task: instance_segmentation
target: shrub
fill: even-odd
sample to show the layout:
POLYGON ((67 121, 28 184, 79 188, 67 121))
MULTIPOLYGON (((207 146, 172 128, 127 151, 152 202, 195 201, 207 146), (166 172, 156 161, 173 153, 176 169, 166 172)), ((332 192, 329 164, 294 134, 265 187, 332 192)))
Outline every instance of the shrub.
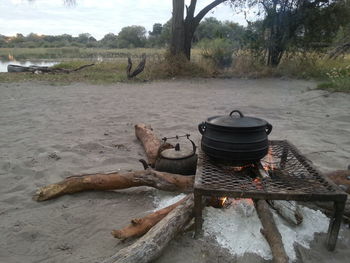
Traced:
POLYGON ((148 78, 153 79, 161 79, 175 77, 175 76, 182 77, 205 77, 212 76, 208 69, 204 68, 197 64, 187 60, 186 55, 179 55, 175 56, 171 55, 169 51, 167 51, 163 58, 147 62, 145 69, 145 73, 148 78))
POLYGON ((326 74, 329 80, 328 82, 325 82, 318 85, 318 88, 324 89, 328 89, 333 91, 337 91, 350 92, 350 65, 343 67, 333 68, 328 72, 326 74))
POLYGON ((201 41, 196 45, 200 48, 200 53, 203 58, 210 60, 219 68, 223 68, 231 66, 233 59, 232 60, 233 49, 233 45, 227 39, 217 38, 212 40, 206 39, 205 39, 201 41))

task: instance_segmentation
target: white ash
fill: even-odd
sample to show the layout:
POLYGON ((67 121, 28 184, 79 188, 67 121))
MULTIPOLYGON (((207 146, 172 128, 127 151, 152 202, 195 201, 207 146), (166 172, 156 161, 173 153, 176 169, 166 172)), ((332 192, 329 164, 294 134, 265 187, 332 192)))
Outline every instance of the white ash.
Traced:
MULTIPOLYGON (((231 255, 242 256, 246 253, 255 253, 267 260, 273 259, 268 243, 260 232, 262 225, 251 200, 247 199, 241 199, 239 200, 234 200, 228 208, 218 209, 211 207, 204 208, 203 213, 204 222, 203 224, 204 236, 214 237, 221 246, 228 249, 231 255)), ((294 242, 308 248, 310 243, 314 238, 314 233, 320 233, 327 232, 328 228, 329 220, 322 212, 313 210, 306 207, 299 207, 304 218, 302 224, 298 226, 292 226, 279 216, 272 210, 276 224, 281 234, 286 252, 291 262, 296 260, 296 254, 294 248, 294 242)), ((184 194, 174 196, 162 194, 157 194, 155 197, 156 210, 163 208, 176 202, 185 196, 184 194)))
POLYGON ((157 191, 156 195, 154 197, 154 204, 156 208, 155 207, 154 211, 164 208, 173 204, 185 197, 187 195, 182 193, 174 196, 173 194, 167 192, 163 192, 157 191))

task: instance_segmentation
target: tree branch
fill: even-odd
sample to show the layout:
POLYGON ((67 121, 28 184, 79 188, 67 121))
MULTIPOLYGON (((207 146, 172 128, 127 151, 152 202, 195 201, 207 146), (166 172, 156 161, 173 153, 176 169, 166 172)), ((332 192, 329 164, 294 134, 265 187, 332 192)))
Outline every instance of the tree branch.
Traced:
POLYGON ((188 8, 186 5, 187 8, 186 21, 193 19, 196 5, 197 1, 198 0, 191 0, 191 2, 188 8))
MULTIPOLYGON (((211 10, 220 4, 229 0, 216 0, 214 1, 205 7, 196 15, 195 20, 194 19, 195 24, 199 24, 199 23, 206 14, 211 10)), ((192 5, 192 0, 191 3, 192 5)))

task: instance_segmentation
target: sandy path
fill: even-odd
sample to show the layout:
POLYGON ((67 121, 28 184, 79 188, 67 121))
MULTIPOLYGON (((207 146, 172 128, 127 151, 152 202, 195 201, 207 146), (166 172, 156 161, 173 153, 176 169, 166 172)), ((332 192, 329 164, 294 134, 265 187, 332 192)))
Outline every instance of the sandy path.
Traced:
MULTIPOLYGON (((94 86, 83 84, 74 84, 67 86, 57 86, 33 83, 19 84, 0 84, 0 262, 97 262, 125 245, 114 239, 108 234, 112 228, 124 226, 131 217, 143 216, 153 207, 153 190, 143 188, 121 192, 92 192, 73 195, 42 203, 32 202, 31 197, 37 187, 60 180, 72 174, 134 169, 141 169, 138 159, 145 156, 142 149, 135 139, 133 125, 139 122, 149 123, 163 136, 167 136, 189 132, 197 143, 201 137, 197 130, 197 124, 209 116, 225 114, 236 108, 248 115, 264 118, 274 125, 270 139, 290 139, 320 170, 344 169, 350 162, 350 95, 339 93, 330 94, 325 91, 311 90, 316 86, 313 82, 271 79, 259 80, 199 80, 158 82, 142 84, 117 84, 113 86, 94 86)), ((187 235, 174 241, 158 262, 225 262, 233 259, 224 252, 210 249, 205 241, 195 242, 187 235)), ((338 252, 334 255, 323 250, 324 235, 315 243, 312 251, 301 250, 300 254, 304 261, 314 253, 326 253, 319 261, 331 257, 339 262, 349 256, 348 230, 344 229, 338 252)), ((262 261, 252 256, 241 260, 248 262, 262 261)))

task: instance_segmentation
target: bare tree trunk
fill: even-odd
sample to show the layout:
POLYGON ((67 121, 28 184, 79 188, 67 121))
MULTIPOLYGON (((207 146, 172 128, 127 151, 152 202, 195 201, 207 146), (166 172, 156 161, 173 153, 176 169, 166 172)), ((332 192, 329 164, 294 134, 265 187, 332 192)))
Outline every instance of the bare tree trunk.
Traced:
POLYGON ((194 15, 197 0, 191 0, 190 5, 185 7, 187 13, 184 21, 184 0, 173 0, 173 8, 172 29, 172 33, 170 49, 172 55, 184 54, 189 61, 190 59, 192 42, 194 33, 200 22, 207 13, 214 8, 220 4, 229 0, 214 0, 206 6, 195 16, 194 15))
POLYGON ((184 27, 184 0, 173 0, 173 6, 172 27, 172 32, 171 37, 170 50, 172 55, 177 55, 183 53, 184 49, 185 28, 184 27))

